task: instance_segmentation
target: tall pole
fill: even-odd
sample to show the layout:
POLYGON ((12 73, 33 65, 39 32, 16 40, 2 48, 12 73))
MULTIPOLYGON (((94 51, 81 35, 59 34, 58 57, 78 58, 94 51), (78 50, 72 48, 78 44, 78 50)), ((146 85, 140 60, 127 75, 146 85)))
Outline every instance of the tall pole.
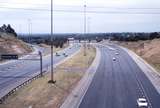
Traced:
POLYGON ((29 43, 31 43, 31 39, 32 31, 32 20, 30 19, 28 19, 28 29, 29 35, 28 39, 29 43))
POLYGON ((30 43, 30 37, 31 35, 30 28, 31 30, 30 25, 31 20, 29 18, 28 21, 28 43, 30 43))
POLYGON ((87 33, 90 33, 90 22, 91 18, 89 17, 86 19, 88 20, 87 23, 88 24, 87 29, 87 33))
MULTIPOLYGON (((85 40, 86 30, 86 3, 85 1, 84 8, 84 38, 85 40)), ((84 56, 86 56, 86 39, 84 42, 84 56)))
POLYGON ((47 82, 49 83, 53 83, 53 84, 57 82, 55 81, 54 78, 53 67, 54 69, 53 62, 53 0, 51 0, 51 79, 47 82))
MULTIPOLYGON (((87 18, 87 33, 90 34, 90 19, 92 18, 88 17, 87 18)), ((89 44, 89 47, 87 48, 90 48, 90 45, 91 39, 88 40, 89 44)))

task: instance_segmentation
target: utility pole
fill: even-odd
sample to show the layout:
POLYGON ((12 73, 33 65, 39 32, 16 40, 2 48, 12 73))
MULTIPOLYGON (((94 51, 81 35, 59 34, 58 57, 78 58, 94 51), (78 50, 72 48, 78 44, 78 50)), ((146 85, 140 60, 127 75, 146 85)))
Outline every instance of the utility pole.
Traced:
MULTIPOLYGON (((90 19, 92 18, 88 17, 87 18, 87 33, 90 34, 90 19)), ((89 41, 88 48, 90 48, 90 45, 91 39, 87 40, 89 41)))
POLYGON ((86 42, 85 38, 86 32, 86 3, 85 1, 84 8, 84 56, 88 55, 86 53, 86 42))
POLYGON ((87 17, 88 22, 87 20, 88 27, 87 25, 87 33, 90 33, 90 22, 91 18, 89 17, 87 17))
POLYGON ((31 41, 31 33, 32 29, 31 31, 32 27, 32 24, 31 19, 28 19, 28 31, 29 35, 28 40, 29 44, 31 41))
POLYGON ((51 79, 47 82, 50 83, 55 84, 57 82, 54 80, 54 76, 53 67, 54 69, 53 62, 53 0, 51 0, 51 79))

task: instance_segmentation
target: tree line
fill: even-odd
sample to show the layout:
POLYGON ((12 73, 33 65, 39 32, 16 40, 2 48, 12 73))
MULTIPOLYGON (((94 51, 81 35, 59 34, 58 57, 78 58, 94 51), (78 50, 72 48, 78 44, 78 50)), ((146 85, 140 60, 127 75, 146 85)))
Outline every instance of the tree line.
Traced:
POLYGON ((160 33, 156 32, 151 32, 153 33, 114 33, 109 35, 109 39, 115 41, 113 40, 120 41, 131 41, 146 40, 152 40, 156 38, 160 38, 160 33))
POLYGON ((6 25, 7 24, 3 24, 0 28, 0 32, 5 33, 11 33, 12 34, 16 37, 17 37, 17 33, 15 31, 11 26, 10 24, 6 25))
POLYGON ((53 39, 53 43, 52 43, 50 39, 46 40, 45 41, 46 44, 50 45, 53 44, 57 49, 58 47, 63 48, 64 44, 68 42, 68 38, 64 37, 54 37, 53 39))

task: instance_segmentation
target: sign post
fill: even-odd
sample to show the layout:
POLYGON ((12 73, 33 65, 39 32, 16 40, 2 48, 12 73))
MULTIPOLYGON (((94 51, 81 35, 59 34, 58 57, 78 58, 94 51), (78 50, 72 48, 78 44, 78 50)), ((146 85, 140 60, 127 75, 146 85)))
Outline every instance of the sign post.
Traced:
POLYGON ((39 50, 40 60, 40 74, 42 78, 43 74, 43 69, 42 66, 43 68, 42 58, 42 54, 39 50))

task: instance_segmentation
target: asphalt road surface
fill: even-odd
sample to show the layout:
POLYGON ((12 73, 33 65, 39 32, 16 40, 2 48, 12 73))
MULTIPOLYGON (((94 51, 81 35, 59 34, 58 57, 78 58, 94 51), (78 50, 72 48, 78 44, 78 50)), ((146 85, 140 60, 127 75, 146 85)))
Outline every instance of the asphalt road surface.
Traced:
MULTIPOLYGON (((21 84, 32 77, 39 74, 40 68, 40 61, 38 60, 19 60, 17 61, 11 62, 1 65, 0 66, 0 98, 4 96, 6 94, 11 90, 20 84, 21 84)), ((55 64, 58 63, 66 58, 63 54, 64 52, 69 56, 75 53, 80 47, 80 45, 76 44, 71 47, 72 48, 67 48, 62 51, 61 50, 59 54, 62 56, 56 56, 54 55, 53 63, 55 64)), ((50 61, 50 55, 43 57, 43 68, 49 67, 51 65, 50 61)), ((30 56, 26 59, 35 59, 40 58, 36 56, 38 55, 32 55, 34 56, 30 56)))
POLYGON ((149 107, 147 108, 160 108, 160 95, 156 90, 149 80, 146 76, 132 59, 126 52, 116 46, 104 47, 101 46, 100 49, 102 58, 100 64, 91 84, 88 89, 81 103, 80 104, 79 108, 137 108, 137 99, 141 97, 145 97, 146 98, 148 103, 149 103, 149 107), (115 57, 117 61, 113 61, 113 57, 115 57), (119 55, 114 54, 118 51, 119 55))

